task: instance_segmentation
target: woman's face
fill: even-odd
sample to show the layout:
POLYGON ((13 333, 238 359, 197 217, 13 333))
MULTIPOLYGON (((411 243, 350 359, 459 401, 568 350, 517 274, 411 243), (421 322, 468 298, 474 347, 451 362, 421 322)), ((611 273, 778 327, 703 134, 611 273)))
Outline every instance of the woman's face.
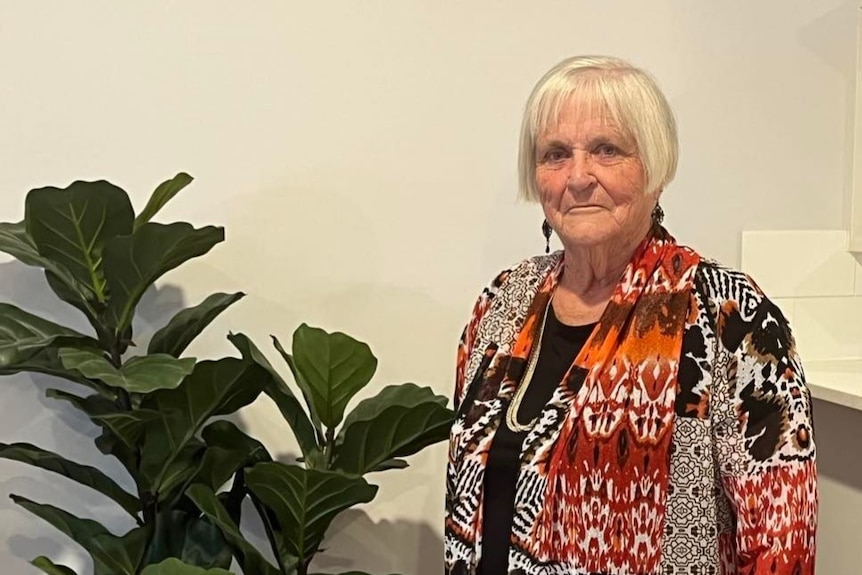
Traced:
POLYGON ((634 141, 604 113, 597 113, 588 106, 579 106, 575 103, 564 108, 557 122, 538 135, 536 151, 536 182, 546 219, 567 248, 592 247, 606 244, 610 247, 639 242, 648 230, 657 195, 645 192, 646 177, 634 141))

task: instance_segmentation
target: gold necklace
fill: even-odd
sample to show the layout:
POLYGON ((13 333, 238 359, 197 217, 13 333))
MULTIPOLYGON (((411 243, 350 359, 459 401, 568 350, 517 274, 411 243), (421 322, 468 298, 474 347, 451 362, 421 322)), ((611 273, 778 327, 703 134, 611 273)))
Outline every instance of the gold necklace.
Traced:
POLYGON ((551 296, 546 306, 545 310, 536 341, 532 348, 525 373, 507 410, 505 421, 508 428, 512 431, 518 433, 530 431, 538 418, 535 418, 526 424, 522 424, 518 422, 517 415, 526 392, 531 382, 541 349, 544 331, 553 296, 551 296))

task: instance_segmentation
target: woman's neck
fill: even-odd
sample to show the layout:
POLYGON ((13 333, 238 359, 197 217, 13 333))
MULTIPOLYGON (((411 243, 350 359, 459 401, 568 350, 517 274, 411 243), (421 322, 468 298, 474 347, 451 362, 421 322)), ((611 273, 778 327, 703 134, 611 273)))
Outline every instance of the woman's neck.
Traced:
POLYGON ((585 298, 593 294, 612 293, 634 253, 648 233, 648 231, 593 246, 566 246, 564 254, 564 267, 559 287, 585 298))

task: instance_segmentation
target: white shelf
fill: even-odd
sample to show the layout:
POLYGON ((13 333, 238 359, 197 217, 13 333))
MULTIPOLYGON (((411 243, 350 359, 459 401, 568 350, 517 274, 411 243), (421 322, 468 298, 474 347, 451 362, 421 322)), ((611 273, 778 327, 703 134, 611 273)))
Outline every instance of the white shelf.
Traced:
POLYGON ((862 411, 862 359, 826 360, 804 362, 803 366, 805 371, 807 384, 813 397, 861 411, 862 411))

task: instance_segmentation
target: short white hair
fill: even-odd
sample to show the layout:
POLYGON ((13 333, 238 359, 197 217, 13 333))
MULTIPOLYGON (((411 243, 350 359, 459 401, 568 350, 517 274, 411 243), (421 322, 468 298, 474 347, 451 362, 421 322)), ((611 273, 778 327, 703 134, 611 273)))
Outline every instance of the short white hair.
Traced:
POLYGON ((532 201, 539 201, 539 195, 535 180, 537 139, 547 129, 557 123, 563 109, 575 99, 578 105, 607 116, 636 144, 638 157, 644 168, 647 192, 662 190, 674 179, 678 161, 678 140, 676 123, 671 107, 655 81, 648 73, 619 58, 603 56, 577 56, 562 61, 545 74, 535 86, 526 104, 522 123, 519 156, 520 197, 532 201))

